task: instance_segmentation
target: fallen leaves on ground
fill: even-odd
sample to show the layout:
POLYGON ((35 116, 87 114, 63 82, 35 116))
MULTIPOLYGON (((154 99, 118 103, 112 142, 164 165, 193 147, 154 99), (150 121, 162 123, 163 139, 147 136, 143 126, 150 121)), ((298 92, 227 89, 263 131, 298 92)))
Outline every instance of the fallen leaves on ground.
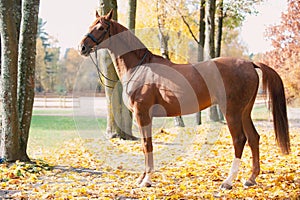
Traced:
POLYGON ((257 179, 258 185, 244 189, 243 184, 251 173, 251 153, 247 144, 244 151, 241 168, 238 177, 230 191, 222 191, 218 188, 228 174, 233 158, 233 149, 230 135, 225 125, 203 125, 196 128, 173 128, 165 130, 158 130, 153 139, 154 143, 154 153, 156 170, 153 176, 154 187, 146 188, 141 188, 136 185, 136 180, 140 174, 144 162, 139 141, 125 141, 117 139, 108 140, 76 139, 65 142, 61 148, 54 150, 43 149, 43 154, 39 154, 35 163, 30 164, 19 162, 12 164, 2 164, 0 170, 1 181, 0 185, 2 197, 32 199, 159 199, 211 199, 215 198, 226 199, 300 199, 300 128, 292 128, 290 132, 292 147, 292 154, 283 157, 276 146, 273 131, 265 126, 258 127, 261 137, 260 143, 261 161, 261 173, 257 179))

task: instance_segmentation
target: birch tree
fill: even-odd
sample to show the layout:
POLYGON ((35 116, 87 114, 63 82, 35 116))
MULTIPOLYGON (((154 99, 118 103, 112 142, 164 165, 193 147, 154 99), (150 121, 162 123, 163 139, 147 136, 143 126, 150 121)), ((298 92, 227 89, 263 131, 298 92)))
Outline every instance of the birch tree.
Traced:
POLYGON ((2 125, 0 145, 0 156, 8 161, 14 161, 19 160, 26 161, 30 160, 27 154, 27 145, 33 105, 34 93, 34 82, 36 46, 36 39, 39 4, 39 0, 25 0, 21 1, 9 0, 0 1, 0 22, 2 55, 1 70, 1 95, 3 100, 2 105, 3 114, 2 115, 2 125))

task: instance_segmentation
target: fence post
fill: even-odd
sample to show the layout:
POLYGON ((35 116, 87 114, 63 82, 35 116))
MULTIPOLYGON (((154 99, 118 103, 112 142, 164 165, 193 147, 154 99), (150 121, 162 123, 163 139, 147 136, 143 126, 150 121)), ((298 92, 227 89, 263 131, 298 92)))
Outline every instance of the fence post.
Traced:
POLYGON ((44 108, 48 107, 47 106, 47 98, 45 93, 44 95, 44 108))

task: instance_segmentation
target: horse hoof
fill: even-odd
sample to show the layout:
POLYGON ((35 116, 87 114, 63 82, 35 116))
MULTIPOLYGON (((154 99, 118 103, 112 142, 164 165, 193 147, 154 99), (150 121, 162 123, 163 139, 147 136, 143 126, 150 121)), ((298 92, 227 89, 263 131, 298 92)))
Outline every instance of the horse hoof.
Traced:
POLYGON ((220 189, 225 190, 231 190, 232 189, 232 185, 230 185, 227 183, 222 183, 222 186, 221 184, 220 189))
POLYGON ((152 186, 152 182, 150 181, 143 181, 140 185, 140 187, 151 187, 152 186))
POLYGON ((136 182, 137 185, 141 185, 145 177, 146 173, 144 173, 140 175, 136 182))
POLYGON ((250 187, 253 186, 258 184, 254 181, 248 180, 247 180, 244 184, 245 187, 250 187))

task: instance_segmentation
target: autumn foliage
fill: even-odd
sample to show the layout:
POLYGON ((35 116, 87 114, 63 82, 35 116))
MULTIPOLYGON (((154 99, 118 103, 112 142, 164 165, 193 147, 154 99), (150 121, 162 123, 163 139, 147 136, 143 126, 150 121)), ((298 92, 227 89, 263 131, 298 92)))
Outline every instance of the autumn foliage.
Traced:
POLYGON ((300 45, 299 43, 300 39, 300 4, 299 0, 288 0, 288 8, 286 12, 282 14, 281 23, 278 25, 273 26, 267 29, 266 36, 271 40, 274 50, 266 53, 263 57, 263 61, 269 65, 274 67, 278 71, 282 77, 285 84, 286 88, 287 99, 288 103, 300 103, 300 93, 299 95, 300 85, 300 45))
POLYGON ((220 124, 206 125, 196 128, 171 128, 158 131, 154 134, 154 145, 156 170, 153 177, 154 185, 149 188, 139 188, 135 182, 140 173, 140 167, 143 167, 142 154, 139 141, 126 141, 118 139, 104 140, 99 140, 79 138, 67 141, 59 148, 51 149, 47 148, 38 150, 32 146, 30 150, 32 156, 39 160, 33 164, 18 162, 11 164, 4 164, 0 165, 1 176, 0 191, 6 191, 3 198, 22 199, 141 199, 147 200, 162 199, 225 199, 300 199, 300 151, 299 128, 291 127, 292 153, 287 156, 282 156, 275 143, 274 135, 270 129, 271 123, 265 123, 257 128, 261 136, 261 173, 257 178, 258 185, 248 188, 244 188, 243 184, 251 172, 251 154, 249 146, 246 146, 242 161, 241 169, 236 181, 232 190, 225 191, 219 190, 219 186, 228 174, 233 156, 232 141, 226 125, 220 124))

